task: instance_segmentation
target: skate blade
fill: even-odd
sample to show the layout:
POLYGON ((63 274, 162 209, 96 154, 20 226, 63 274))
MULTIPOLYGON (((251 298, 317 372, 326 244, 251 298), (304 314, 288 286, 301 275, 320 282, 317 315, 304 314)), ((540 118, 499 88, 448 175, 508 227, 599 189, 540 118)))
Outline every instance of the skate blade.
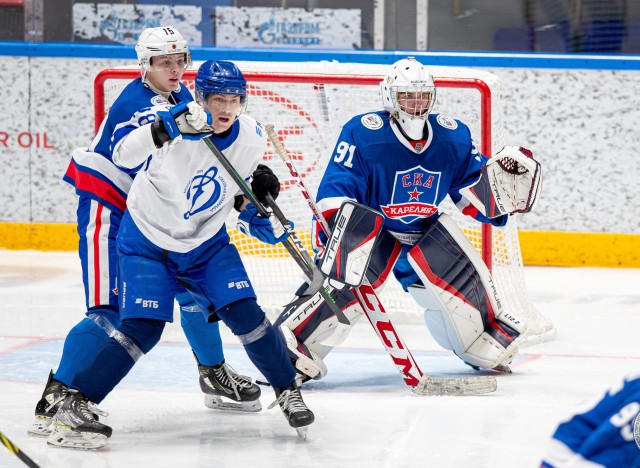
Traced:
POLYGON ((82 433, 74 430, 67 426, 57 425, 54 424, 52 433, 47 440, 47 444, 54 447, 69 448, 79 450, 95 450, 104 446, 106 442, 107 436, 103 434, 93 433, 82 433))
POLYGON ((494 392, 497 388, 497 382, 494 376, 482 376, 463 378, 443 378, 424 376, 416 386, 411 390, 416 394, 424 396, 458 396, 477 395, 494 392))
POLYGON ((47 437, 51 434, 52 430, 50 428, 52 421, 52 417, 40 416, 36 416, 36 418, 27 432, 29 435, 43 437, 47 437))
POLYGON ((307 439, 308 426, 303 426, 301 427, 295 428, 298 436, 301 439, 306 441, 307 439))
POLYGON ((250 412, 258 412, 262 410, 262 406, 259 400, 238 402, 225 399, 217 395, 204 394, 204 403, 207 408, 223 411, 250 412))

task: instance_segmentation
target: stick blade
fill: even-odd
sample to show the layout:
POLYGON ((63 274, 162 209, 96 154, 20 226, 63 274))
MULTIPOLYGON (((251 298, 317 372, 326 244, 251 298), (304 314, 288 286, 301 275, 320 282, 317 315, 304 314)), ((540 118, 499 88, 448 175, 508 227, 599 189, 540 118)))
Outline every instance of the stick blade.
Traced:
POLYGON ((444 378, 424 376, 416 386, 412 390, 415 394, 423 396, 460 396, 477 395, 494 392, 497 388, 497 382, 494 376, 477 376, 465 378, 464 377, 454 378, 444 378))

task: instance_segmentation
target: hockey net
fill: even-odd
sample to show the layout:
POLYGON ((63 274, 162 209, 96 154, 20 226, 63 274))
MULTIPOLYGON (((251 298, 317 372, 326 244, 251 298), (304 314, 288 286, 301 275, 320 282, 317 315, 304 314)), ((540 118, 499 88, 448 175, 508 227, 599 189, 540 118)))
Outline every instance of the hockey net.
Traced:
MULTIPOLYGON (((310 192, 314 196, 342 125, 355 115, 382 109, 378 85, 388 67, 377 65, 345 64, 330 62, 285 63, 237 61, 248 82, 248 114, 265 124, 273 124, 310 192)), ((448 198, 441 209, 449 214, 464 231, 491 270, 505 309, 527 320, 529 324, 526 340, 529 344, 552 340, 556 334, 553 324, 537 310, 528 297, 517 230, 517 216, 512 216, 506 227, 495 229, 462 215, 448 198)), ((434 112, 454 117, 468 125, 483 154, 490 155, 506 144, 503 129, 499 79, 491 73, 457 67, 428 67, 436 82, 437 96, 434 112)), ((295 291, 305 277, 283 247, 267 245, 235 231, 235 219, 229 219, 226 224, 232 240, 240 252, 258 296, 259 303, 272 318, 291 300, 295 291)), ((263 160, 277 173, 281 183, 281 193, 277 201, 286 216, 294 222, 296 231, 311 252, 310 241, 311 213, 288 171, 270 144, 263 160)), ((140 74, 137 67, 105 69, 97 75, 94 85, 96 129, 125 85, 140 74)), ((413 321, 422 316, 421 310, 392 278, 379 296, 394 321, 413 321)), ((192 92, 197 64, 182 77, 185 84, 192 92)))

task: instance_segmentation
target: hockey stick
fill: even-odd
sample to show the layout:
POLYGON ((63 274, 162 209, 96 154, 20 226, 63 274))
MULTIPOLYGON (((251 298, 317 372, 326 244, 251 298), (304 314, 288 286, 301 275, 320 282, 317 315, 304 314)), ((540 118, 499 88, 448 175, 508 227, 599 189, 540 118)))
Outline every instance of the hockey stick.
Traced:
MULTIPOLYGON (((440 378, 423 375, 417 363, 399 335, 385 310, 374 289, 364 275, 363 285, 353 289, 355 296, 376 333, 402 376, 405 383, 415 393, 421 395, 473 395, 494 392, 498 386, 494 376, 481 376, 465 378, 440 378)), ((265 128, 268 136, 276 151, 290 171, 312 212, 327 235, 330 236, 330 228, 306 187, 302 178, 293 163, 272 125, 268 124, 265 128)))
MULTIPOLYGON (((351 324, 347 318, 324 287, 324 277, 308 254, 304 246, 295 233, 295 232, 271 196, 267 194, 267 200, 271 208, 279 213, 279 220, 289 235, 283 244, 286 249, 300 267, 311 282, 309 294, 314 295, 317 291, 327 303, 337 318, 338 322, 336 332, 343 328, 350 328, 351 324)), ((216 158, 233 178, 247 198, 261 215, 268 217, 270 214, 253 193, 250 187, 243 178, 235 169, 224 155, 210 138, 204 138, 205 142, 216 158)))
POLYGON ((26 465, 31 468, 40 468, 40 466, 36 463, 23 452, 22 453, 21 449, 10 440, 9 440, 7 436, 0 432, 0 440, 2 444, 6 446, 8 450, 19 458, 26 465))

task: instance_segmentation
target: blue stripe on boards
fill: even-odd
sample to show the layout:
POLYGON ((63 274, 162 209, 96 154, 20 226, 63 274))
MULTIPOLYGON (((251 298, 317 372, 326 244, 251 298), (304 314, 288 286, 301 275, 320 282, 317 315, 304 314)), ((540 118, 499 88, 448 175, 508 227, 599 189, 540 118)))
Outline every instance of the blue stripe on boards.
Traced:
MULTIPOLYGON (((584 69, 636 70, 640 70, 640 55, 581 54, 539 53, 506 53, 450 51, 434 52, 410 51, 337 50, 257 49, 237 49, 206 47, 192 47, 193 60, 207 60, 214 54, 220 60, 274 61, 289 62, 319 61, 323 60, 347 63, 390 64, 409 55, 418 57, 422 63, 429 65, 474 67, 584 69)), ((133 47, 126 45, 81 44, 71 43, 35 43, 0 41, 0 56, 96 58, 127 59, 135 63, 136 56, 133 47)))

